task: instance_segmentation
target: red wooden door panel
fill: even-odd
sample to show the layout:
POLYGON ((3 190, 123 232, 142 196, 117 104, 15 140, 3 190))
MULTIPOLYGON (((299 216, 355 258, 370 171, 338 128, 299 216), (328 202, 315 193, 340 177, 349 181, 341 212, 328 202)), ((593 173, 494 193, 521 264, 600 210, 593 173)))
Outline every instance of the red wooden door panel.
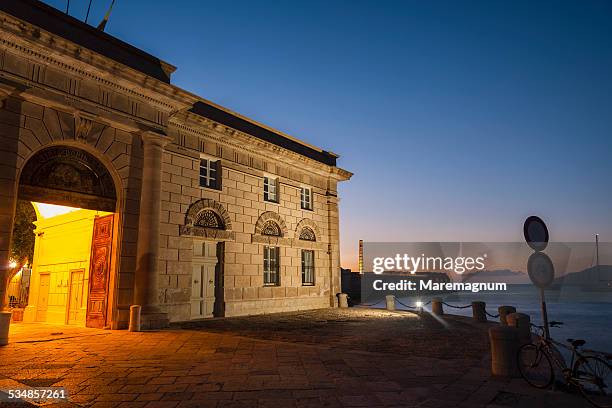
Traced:
POLYGON ((94 222, 90 262, 89 283, 89 293, 88 297, 86 327, 102 328, 106 325, 107 311, 108 287, 110 270, 112 246, 113 222, 114 214, 102 217, 95 217, 94 222))

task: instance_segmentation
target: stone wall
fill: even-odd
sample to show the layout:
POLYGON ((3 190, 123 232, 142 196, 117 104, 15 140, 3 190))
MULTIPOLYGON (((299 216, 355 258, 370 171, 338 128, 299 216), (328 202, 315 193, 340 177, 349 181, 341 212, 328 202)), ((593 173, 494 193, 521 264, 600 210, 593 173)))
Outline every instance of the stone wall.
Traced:
MULTIPOLYGON (((330 306, 330 255, 327 250, 330 238, 327 196, 326 180, 316 179, 305 169, 286 168, 283 173, 290 174, 295 178, 279 177, 279 203, 264 202, 263 189, 263 176, 275 174, 221 158, 222 190, 200 187, 199 182, 200 156, 198 152, 185 150, 174 144, 164 155, 162 197, 162 235, 160 299, 172 320, 189 320, 189 300, 191 293, 191 263, 193 243, 194 237, 181 235, 180 227, 185 224, 186 215, 191 205, 202 199, 207 199, 219 204, 229 216, 233 238, 225 241, 224 268, 224 284, 226 307, 226 316, 286 311, 330 306), (280 286, 263 286, 263 247, 269 239, 271 244, 280 246, 280 286), (269 212, 277 214, 287 228, 281 239, 256 236, 255 227, 262 214, 269 212), (315 250, 315 286, 303 286, 301 277, 301 248, 315 250), (313 193, 313 211, 300 209, 300 187, 304 178, 310 180, 313 193), (297 228, 300 223, 314 226, 317 233, 316 242, 306 242, 298 239, 301 228, 297 228)), ((277 169, 273 163, 262 162, 261 167, 277 169)), ((214 143, 204 139, 205 145, 214 143)), ((331 222, 337 222, 337 216, 331 222)))

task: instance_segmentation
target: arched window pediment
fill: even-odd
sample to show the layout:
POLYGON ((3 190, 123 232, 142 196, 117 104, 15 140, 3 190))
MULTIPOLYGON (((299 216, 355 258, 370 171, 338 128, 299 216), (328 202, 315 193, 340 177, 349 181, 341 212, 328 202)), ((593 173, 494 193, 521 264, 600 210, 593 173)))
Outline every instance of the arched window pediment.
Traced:
POLYGON ((201 199, 192 204, 187 211, 185 217, 185 225, 189 226, 220 229, 227 230, 231 230, 231 221, 229 215, 223 206, 214 200, 208 199, 201 199))
POLYGON ((279 226, 275 221, 269 220, 264 225, 261 232, 262 235, 275 236, 281 236, 281 230, 279 226))
POLYGON ((211 199, 202 199, 195 202, 190 206, 185 215, 185 224, 179 228, 180 235, 202 237, 207 239, 222 240, 234 240, 234 234, 229 214, 221 204, 211 199))
POLYGON ((303 227, 301 231, 299 236, 299 240, 302 240, 315 242, 316 240, 316 236, 314 232, 311 228, 307 227, 303 227))
POLYGON ((315 221, 305 218, 298 222, 296 227, 294 236, 296 240, 316 242, 321 240, 321 235, 318 227, 315 221))
POLYGON ((225 225, 222 219, 217 213, 210 209, 205 209, 198 214, 196 219, 193 226, 212 228, 219 229, 225 229, 225 225))
POLYGON ((285 237, 288 230, 284 221, 279 214, 269 211, 261 214, 255 225, 255 234, 258 235, 274 236, 279 237, 285 237))

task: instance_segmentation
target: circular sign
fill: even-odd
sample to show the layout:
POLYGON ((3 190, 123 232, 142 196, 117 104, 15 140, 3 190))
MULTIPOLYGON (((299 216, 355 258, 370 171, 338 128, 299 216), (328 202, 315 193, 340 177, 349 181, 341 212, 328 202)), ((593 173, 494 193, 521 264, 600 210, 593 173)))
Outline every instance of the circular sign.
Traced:
POLYGON ((554 266, 550 258, 545 253, 539 252, 534 252, 529 258, 527 266, 529 276, 532 282, 537 286, 541 288, 544 288, 548 286, 553 282, 555 273, 554 270, 554 266))
POLYGON ((526 219, 523 229, 525 239, 529 246, 536 251, 541 251, 545 249, 548 243, 549 239, 549 235, 548 230, 543 220, 536 216, 531 216, 526 219))

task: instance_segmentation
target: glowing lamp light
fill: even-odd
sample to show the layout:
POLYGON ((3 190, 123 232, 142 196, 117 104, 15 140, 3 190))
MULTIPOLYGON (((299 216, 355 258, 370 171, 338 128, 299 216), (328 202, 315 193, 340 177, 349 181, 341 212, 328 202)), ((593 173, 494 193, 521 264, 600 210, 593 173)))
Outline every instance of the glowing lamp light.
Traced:
POLYGON ((423 304, 423 302, 421 301, 416 301, 416 307, 421 308, 422 308, 423 304))
POLYGON ((13 269, 17 267, 17 262, 13 261, 12 260, 9 264, 9 266, 12 270, 13 269))

